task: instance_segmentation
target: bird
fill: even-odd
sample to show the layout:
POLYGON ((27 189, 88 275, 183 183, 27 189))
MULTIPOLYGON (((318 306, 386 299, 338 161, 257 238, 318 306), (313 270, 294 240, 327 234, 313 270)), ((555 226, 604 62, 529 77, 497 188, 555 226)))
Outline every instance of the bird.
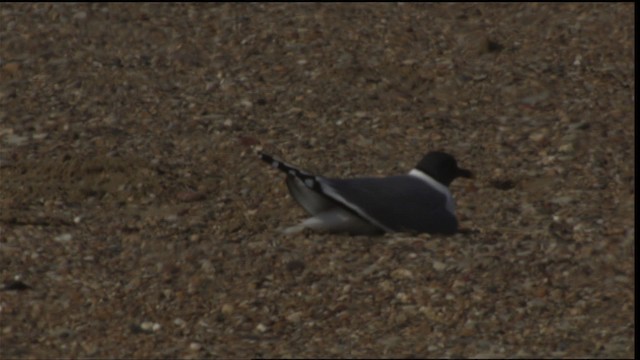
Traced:
POLYGON ((332 178, 311 174, 259 150, 258 155, 265 162, 287 174, 286 184, 291 195, 311 216, 298 224, 284 229, 283 233, 288 234, 298 233, 306 228, 319 232, 336 233, 348 233, 352 235, 378 235, 391 232, 441 234, 450 235, 458 232, 458 223, 455 213, 455 205, 449 186, 453 180, 459 177, 473 178, 473 172, 458 167, 457 162, 453 155, 439 151, 428 152, 408 174, 383 177, 332 178))

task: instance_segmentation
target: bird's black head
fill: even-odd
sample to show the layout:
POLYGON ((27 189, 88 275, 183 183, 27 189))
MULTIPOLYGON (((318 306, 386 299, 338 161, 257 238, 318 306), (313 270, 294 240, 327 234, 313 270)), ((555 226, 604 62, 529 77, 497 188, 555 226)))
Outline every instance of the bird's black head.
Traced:
POLYGON ((455 158, 451 155, 443 152, 433 151, 424 156, 421 161, 417 164, 416 168, 435 179, 435 180, 448 187, 455 178, 460 177, 472 178, 473 174, 469 171, 458 167, 455 158))

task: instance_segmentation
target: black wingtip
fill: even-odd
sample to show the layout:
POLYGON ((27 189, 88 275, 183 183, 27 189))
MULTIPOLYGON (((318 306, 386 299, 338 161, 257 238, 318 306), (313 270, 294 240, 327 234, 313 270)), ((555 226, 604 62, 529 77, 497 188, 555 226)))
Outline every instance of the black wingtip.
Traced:
POLYGON ((271 164, 275 161, 274 157, 268 154, 267 154, 260 150, 259 151, 258 149, 257 154, 261 160, 270 164, 271 164))

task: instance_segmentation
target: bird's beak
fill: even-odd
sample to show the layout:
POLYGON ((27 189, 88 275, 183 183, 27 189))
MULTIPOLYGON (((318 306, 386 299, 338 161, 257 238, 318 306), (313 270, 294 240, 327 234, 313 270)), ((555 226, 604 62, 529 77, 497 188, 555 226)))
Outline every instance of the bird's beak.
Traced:
POLYGON ((464 169, 458 168, 457 177, 473 178, 474 176, 472 172, 468 170, 464 169))

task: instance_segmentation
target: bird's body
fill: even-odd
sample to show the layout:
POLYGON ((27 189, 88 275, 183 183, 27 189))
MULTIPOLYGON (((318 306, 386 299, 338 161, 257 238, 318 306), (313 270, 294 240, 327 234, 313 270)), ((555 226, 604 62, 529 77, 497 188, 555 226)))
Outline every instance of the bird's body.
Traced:
POLYGON ((299 224, 286 229, 285 233, 293 233, 308 228, 318 231, 333 232, 346 232, 354 234, 373 234, 387 232, 438 233, 449 234, 455 233, 458 227, 452 195, 447 187, 456 176, 471 177, 471 172, 458 168, 454 158, 447 153, 433 152, 426 155, 415 169, 411 170, 408 174, 380 178, 368 177, 344 179, 330 178, 313 175, 263 153, 260 154, 261 159, 287 174, 286 182, 291 194, 302 207, 313 216, 299 224))

